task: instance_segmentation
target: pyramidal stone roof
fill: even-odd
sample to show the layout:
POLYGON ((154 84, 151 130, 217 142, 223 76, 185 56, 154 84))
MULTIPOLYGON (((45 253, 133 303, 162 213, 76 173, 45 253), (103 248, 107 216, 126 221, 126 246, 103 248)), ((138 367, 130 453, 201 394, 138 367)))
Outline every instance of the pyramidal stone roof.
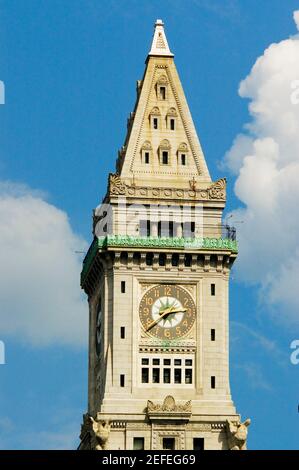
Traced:
POLYGON ((168 42, 165 34, 163 21, 161 19, 157 19, 155 24, 155 28, 151 47, 149 54, 151 56, 163 56, 172 57, 174 56, 171 52, 169 48, 168 42))
POLYGON ((210 175, 179 76, 174 61, 174 56, 169 48, 162 20, 156 20, 155 29, 150 51, 147 58, 145 71, 142 80, 137 81, 137 99, 134 109, 129 118, 126 138, 117 162, 117 171, 124 183, 149 186, 180 187, 185 188, 195 184, 203 184, 211 182, 210 175))

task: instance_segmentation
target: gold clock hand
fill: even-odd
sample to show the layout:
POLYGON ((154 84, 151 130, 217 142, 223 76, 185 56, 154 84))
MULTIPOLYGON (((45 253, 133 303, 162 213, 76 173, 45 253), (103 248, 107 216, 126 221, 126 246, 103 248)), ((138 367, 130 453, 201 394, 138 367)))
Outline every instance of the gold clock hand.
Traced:
POLYGON ((161 319, 168 314, 173 313, 184 312, 188 309, 176 308, 176 309, 172 307, 165 309, 163 313, 159 315, 161 316, 160 317, 153 321, 148 327, 146 331, 150 330, 156 323, 160 322, 161 319))

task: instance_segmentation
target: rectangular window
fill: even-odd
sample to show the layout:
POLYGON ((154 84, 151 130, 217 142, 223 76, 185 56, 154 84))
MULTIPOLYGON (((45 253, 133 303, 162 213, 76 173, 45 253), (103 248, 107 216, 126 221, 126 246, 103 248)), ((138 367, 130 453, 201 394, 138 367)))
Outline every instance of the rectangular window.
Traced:
POLYGON ((174 359, 174 365, 179 366, 177 365, 181 365, 181 359, 174 359))
POLYGON ((185 362, 185 366, 190 366, 188 367, 192 366, 192 359, 186 359, 185 362))
POLYGON ((126 375, 122 374, 120 376, 120 387, 125 387, 125 376, 126 375))
POLYGON ((159 365, 160 363, 160 359, 153 359, 153 365, 159 365))
POLYGON ((152 373, 152 382, 155 383, 160 383, 160 369, 158 368, 153 368, 152 373))
POLYGON ((186 165, 186 155, 185 154, 181 154, 181 165, 184 166, 186 165))
POLYGON ((214 389, 216 388, 216 380, 215 376, 211 376, 211 388, 214 389))
POLYGON ((149 363, 149 359, 147 358, 142 358, 142 365, 148 365, 149 363))
POLYGON ((185 384, 192 384, 192 369, 185 369, 185 384))
POLYGON ((164 359, 163 362, 164 365, 170 365, 171 364, 171 360, 169 359, 164 359))
POLYGON ((163 164, 167 165, 168 163, 168 151, 163 151, 162 154, 162 164, 163 164))
POLYGON ((175 130, 175 119, 171 118, 170 121, 170 128, 171 130, 175 130))
POLYGON ((171 369, 169 368, 164 368, 163 371, 163 381, 164 383, 168 383, 168 384, 170 383, 171 373, 171 369))
POLYGON ((171 438, 167 437, 168 438, 163 438, 163 450, 175 450, 175 438, 171 438))
POLYGON ((139 232, 141 237, 149 237, 151 233, 151 225, 150 220, 140 220, 139 227, 139 232))
POLYGON ((211 285, 211 296, 215 296, 216 288, 215 284, 213 282, 211 285))
POLYGON ((158 118, 153 118, 153 127, 154 129, 158 129, 158 118))
POLYGON ((199 451, 204 450, 204 438, 193 438, 193 450, 195 450, 199 451))
POLYGON ((174 380, 175 384, 181 384, 181 369, 174 369, 174 380))
POLYGON ((147 368, 142 368, 142 383, 149 383, 149 369, 147 368))
POLYGON ((125 281, 121 281, 121 293, 125 293, 126 289, 126 285, 125 281))
POLYGON ((165 100, 166 98, 166 88, 164 86, 160 86, 160 90, 159 88, 160 94, 160 99, 165 100))
POLYGON ((145 152, 144 157, 145 164, 149 164, 150 155, 149 152, 145 152))
POLYGON ((133 442, 133 449, 136 450, 144 450, 144 438, 142 437, 134 437, 133 442))
POLYGON ((125 339, 125 327, 120 327, 120 337, 121 339, 125 339))
POLYGON ((211 329, 211 341, 215 341, 215 329, 211 329))

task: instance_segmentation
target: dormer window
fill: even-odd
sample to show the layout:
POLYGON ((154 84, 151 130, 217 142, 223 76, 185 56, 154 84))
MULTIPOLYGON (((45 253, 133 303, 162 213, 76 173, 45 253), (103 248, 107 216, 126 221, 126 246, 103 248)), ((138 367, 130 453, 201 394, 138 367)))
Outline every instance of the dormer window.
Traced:
POLYGON ((166 116, 166 121, 167 129, 174 131, 176 129, 177 113, 176 109, 172 107, 172 108, 169 109, 166 116))
POLYGON ((166 76, 165 75, 161 75, 158 80, 156 85, 156 89, 157 95, 158 100, 165 100, 167 99, 167 95, 168 81, 166 76))
POLYGON ((181 143, 178 148, 177 154, 178 160, 178 165, 181 166, 187 166, 188 159, 187 154, 188 156, 188 147, 186 143, 181 143))
POLYGON ((154 107, 150 113, 149 117, 150 121, 150 127, 153 129, 159 129, 159 123, 161 114, 159 109, 158 107, 154 107))
POLYGON ((142 163, 146 164, 146 165, 150 164, 151 159, 152 155, 152 147, 150 142, 149 141, 145 141, 142 146, 141 149, 141 157, 142 163))
POLYGON ((166 139, 164 139, 161 143, 159 147, 159 160, 161 165, 169 165, 170 163, 170 151, 171 149, 169 141, 166 139))

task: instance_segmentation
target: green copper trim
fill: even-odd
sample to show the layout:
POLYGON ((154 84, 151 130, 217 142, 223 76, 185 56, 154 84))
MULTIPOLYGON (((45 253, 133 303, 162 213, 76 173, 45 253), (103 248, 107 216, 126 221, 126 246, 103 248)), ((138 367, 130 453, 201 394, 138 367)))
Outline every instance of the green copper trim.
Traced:
POLYGON ((104 250, 110 247, 139 248, 158 248, 181 249, 196 249, 219 250, 228 250, 237 253, 238 249, 237 241, 226 238, 200 238, 158 237, 143 237, 124 235, 108 235, 104 237, 95 238, 88 251, 83 263, 83 268, 81 274, 81 282, 83 281, 95 256, 98 249, 104 250))

